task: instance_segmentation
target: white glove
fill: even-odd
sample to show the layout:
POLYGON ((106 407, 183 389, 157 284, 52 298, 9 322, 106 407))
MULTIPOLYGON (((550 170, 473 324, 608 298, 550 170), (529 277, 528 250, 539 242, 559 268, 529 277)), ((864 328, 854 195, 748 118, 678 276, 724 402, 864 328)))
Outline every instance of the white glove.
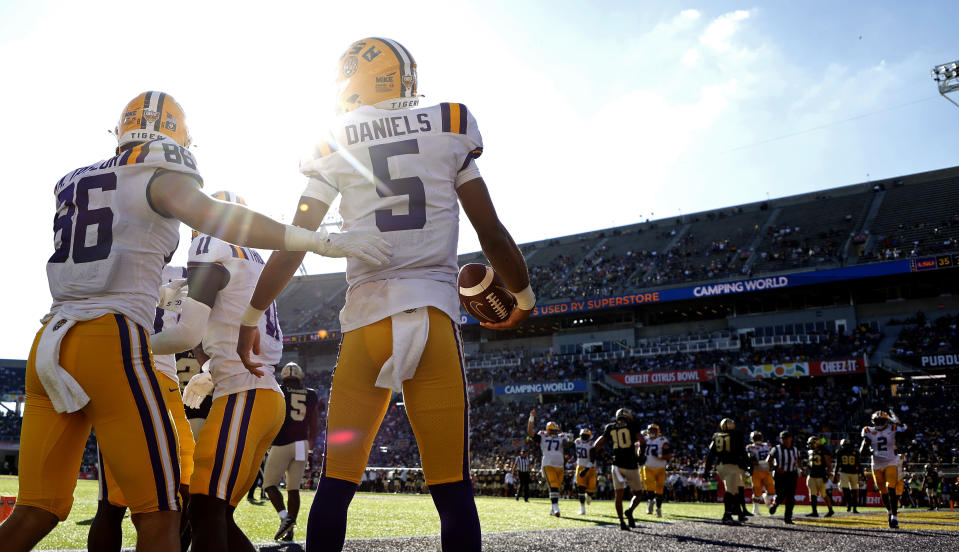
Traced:
POLYGON ((321 236, 326 231, 316 232, 321 238, 311 251, 329 257, 352 257, 367 263, 377 265, 384 265, 389 263, 389 259, 392 255, 391 251, 392 245, 371 232, 355 231, 340 233, 326 233, 325 239, 321 236))
POLYGON ((322 228, 316 232, 293 226, 287 226, 285 237, 285 249, 292 251, 310 251, 328 257, 349 257, 374 265, 387 265, 391 256, 392 245, 372 232, 356 231, 337 233, 330 233, 322 228))
POLYGON ((185 406, 195 409, 198 408, 206 396, 213 390, 214 386, 211 373, 204 371, 199 374, 193 376, 185 387, 183 393, 183 402, 185 406))
POLYGON ((187 279, 175 279, 160 287, 160 294, 158 300, 158 307, 164 310, 179 312, 179 306, 181 302, 188 294, 187 279))

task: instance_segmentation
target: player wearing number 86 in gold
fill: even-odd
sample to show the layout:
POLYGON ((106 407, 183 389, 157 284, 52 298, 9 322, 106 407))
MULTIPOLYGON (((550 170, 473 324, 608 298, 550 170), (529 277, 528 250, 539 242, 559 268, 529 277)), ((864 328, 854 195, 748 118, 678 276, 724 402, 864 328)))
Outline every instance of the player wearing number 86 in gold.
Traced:
MULTIPOLYGON (((19 493, 14 513, 0 526, 0 539, 5 551, 29 550, 69 514, 87 434, 94 428, 103 457, 130 507, 138 535, 138 550, 169 550, 178 547, 179 501, 178 497, 177 434, 167 414, 151 356, 151 338, 162 268, 177 246, 180 222, 235 244, 273 250, 309 250, 332 255, 344 252, 344 238, 280 224, 243 206, 217 201, 202 193, 203 180, 192 152, 184 112, 171 95, 153 90, 136 96, 121 112, 116 127, 117 155, 67 173, 53 188, 56 208, 52 231, 53 250, 46 267, 53 303, 33 344, 26 369, 26 403, 21 436, 19 493)), ((347 238, 353 252, 384 256, 373 242, 347 238)))
MULTIPOLYGON (((344 230, 370 233, 391 244, 392 257, 383 267, 350 258, 345 272, 349 286, 339 320, 343 334, 329 400, 324 468, 307 527, 307 550, 341 550, 345 538, 347 510, 364 471, 376 432, 388 407, 391 393, 403 391, 407 413, 419 447, 424 475, 441 520, 441 538, 443 550, 480 550, 480 529, 471 486, 468 462, 468 407, 462 345, 458 326, 457 249, 460 204, 472 224, 490 264, 517 298, 518 306, 505 321, 484 326, 493 329, 513 329, 530 316, 535 303, 524 259, 497 215, 475 160, 484 150, 476 120, 466 106, 454 102, 418 108, 416 63, 409 51, 395 40, 368 37, 350 44, 337 65, 338 117, 316 145, 313 157, 300 166, 308 181, 298 203, 294 223, 310 230, 319 227, 331 203, 339 197, 344 230)), ((262 273, 248 310, 251 320, 280 293, 300 264, 303 255, 274 253, 262 273)), ((241 358, 246 358, 256 342, 256 330, 244 319, 237 348, 241 358)), ((256 362, 247 362, 248 369, 257 370, 256 362)))

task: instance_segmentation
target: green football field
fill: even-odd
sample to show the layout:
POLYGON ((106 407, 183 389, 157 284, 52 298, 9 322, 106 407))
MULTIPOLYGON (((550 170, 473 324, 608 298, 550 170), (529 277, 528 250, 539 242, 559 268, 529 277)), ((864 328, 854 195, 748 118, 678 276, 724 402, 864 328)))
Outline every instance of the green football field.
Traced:
MULTIPOLYGON (((348 538, 434 535, 439 533, 439 520, 429 495, 372 494, 363 492, 354 499, 349 513, 348 538)), ((618 525, 613 503, 609 501, 593 501, 586 516, 577 515, 579 504, 572 500, 561 500, 562 518, 548 516, 549 504, 547 499, 533 499, 528 503, 506 498, 477 497, 477 505, 484 533, 527 530, 590 527, 600 525, 618 525)), ((95 513, 98 487, 96 481, 79 481, 75 494, 75 501, 70 517, 41 542, 38 550, 84 549, 90 524, 95 513)), ((236 514, 238 524, 255 543, 270 543, 278 525, 278 518, 269 502, 253 505, 244 500, 238 507, 236 514)), ((645 508, 641 506, 638 521, 650 523, 719 518, 723 514, 720 504, 668 503, 663 506, 664 519, 645 515, 645 508)), ((304 521, 297 529, 296 540, 302 541, 305 537, 305 520, 313 498, 313 492, 303 492, 300 518, 304 521)), ((16 477, 0 476, 0 496, 15 496, 18 484, 16 477)), ((124 546, 133 546, 135 534, 128 516, 124 521, 124 546)), ((869 517, 854 522, 883 525, 885 516, 869 517)), ((833 518, 829 520, 815 520, 820 524, 844 524, 854 519, 833 518)), ((797 506, 797 514, 805 513, 809 507, 797 506)), ((947 514, 953 523, 959 522, 953 515, 947 514)))

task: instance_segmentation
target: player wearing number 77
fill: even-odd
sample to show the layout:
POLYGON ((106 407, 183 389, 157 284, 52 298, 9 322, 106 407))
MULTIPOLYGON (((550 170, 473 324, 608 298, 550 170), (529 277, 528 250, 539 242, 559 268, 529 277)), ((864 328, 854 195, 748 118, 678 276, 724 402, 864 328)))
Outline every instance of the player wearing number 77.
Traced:
MULTIPOLYGON (((397 41, 370 37, 353 43, 340 59, 337 74, 339 116, 317 146, 314 157, 300 166, 309 181, 298 203, 294 224, 317 229, 333 200, 342 195, 339 210, 345 230, 376 233, 393 245, 393 256, 385 267, 347 260, 346 275, 349 286, 339 320, 343 335, 329 400, 326 455, 321 481, 311 509, 307 531, 307 550, 341 550, 345 538, 347 510, 364 471, 374 439, 394 391, 402 391, 421 457, 424 476, 441 519, 441 542, 444 550, 470 551, 480 549, 480 529, 472 492, 468 462, 468 408, 462 346, 458 324, 457 251, 460 203, 476 231, 489 262, 519 301, 508 320, 485 327, 495 329, 515 328, 529 316, 535 303, 524 258, 498 217, 475 160, 484 149, 476 121, 463 104, 447 103, 418 109, 416 66, 411 54, 397 41)), ((250 315, 240 330, 239 355, 245 359, 256 341, 256 328, 246 325, 280 293, 300 264, 302 255, 282 252, 271 255, 251 300, 250 315)), ((248 368, 257 371, 256 362, 248 362, 248 368)))
POLYGON ((527 435, 541 447, 541 468, 548 485, 551 504, 550 515, 560 517, 559 494, 564 478, 565 464, 564 449, 572 445, 571 440, 567 434, 561 433, 559 424, 552 421, 547 422, 545 431, 535 432, 535 408, 530 413, 527 426, 527 435))
POLYGON ((170 95, 153 91, 140 94, 122 110, 116 129, 118 144, 115 156, 69 172, 55 184, 56 214, 53 223, 53 251, 46 268, 53 303, 31 348, 26 373, 26 405, 21 436, 19 494, 14 512, 0 527, 0 539, 6 551, 29 550, 69 514, 87 434, 94 428, 104 460, 109 464, 132 513, 140 551, 176 549, 179 545, 177 435, 168 418, 150 355, 150 341, 161 278, 161 270, 178 245, 180 221, 233 244, 268 249, 312 251, 331 256, 355 255, 374 262, 387 262, 389 249, 377 236, 316 233, 275 222, 240 205, 212 200, 200 190, 203 182, 191 151, 184 112, 170 95))

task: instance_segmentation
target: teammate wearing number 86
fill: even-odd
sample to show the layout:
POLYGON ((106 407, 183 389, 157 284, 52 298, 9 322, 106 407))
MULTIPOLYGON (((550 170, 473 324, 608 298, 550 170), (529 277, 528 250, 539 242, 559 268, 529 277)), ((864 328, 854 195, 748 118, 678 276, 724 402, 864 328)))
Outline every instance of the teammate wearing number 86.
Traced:
MULTIPOLYGON (((311 230, 319 227, 331 203, 341 195, 339 210, 345 230, 373 233, 392 245, 392 257, 384 267, 349 258, 346 269, 348 288, 339 320, 343 334, 329 399, 325 463, 307 527, 307 550, 340 550, 344 543, 348 507, 365 469, 375 435, 387 409, 392 392, 403 392, 407 412, 419 447, 424 475, 441 520, 443 550, 471 551, 480 549, 480 529, 472 492, 468 462, 468 408, 462 346, 458 324, 457 251, 460 203, 472 224, 490 264, 517 297, 518 306, 506 321, 485 326, 492 329, 513 329, 529 317, 535 302, 523 256, 499 219, 475 160, 484 150, 476 120, 463 104, 448 103, 418 108, 416 64, 410 52, 395 40, 369 37, 352 43, 341 58, 337 70, 339 116, 317 144, 313 158, 300 165, 308 181, 298 203, 293 223, 311 230)), ((303 259, 299 254, 273 253, 250 301, 250 317, 268 306, 289 281, 303 259)), ((237 352, 245 359, 256 341, 256 329, 243 323, 237 352)))
MULTIPOLYGON (((130 508, 138 536, 138 551, 169 550, 179 547, 179 470, 177 460, 177 433, 169 419, 151 357, 151 338, 162 268, 177 247, 180 220, 198 230, 239 245, 271 249, 343 253, 343 239, 280 224, 243 206, 214 200, 201 191, 203 181, 191 151, 184 111, 167 93, 152 91, 139 94, 122 110, 116 129, 118 144, 115 156, 66 173, 52 188, 57 207, 53 223, 53 251, 46 268, 53 303, 32 346, 26 370, 26 404, 20 443, 20 474, 17 504, 12 515, 0 526, 0 539, 6 551, 29 550, 69 514, 85 443, 92 426, 97 436, 100 450, 130 508)), ((346 238, 365 252, 371 247, 386 260, 373 243, 346 238)))

